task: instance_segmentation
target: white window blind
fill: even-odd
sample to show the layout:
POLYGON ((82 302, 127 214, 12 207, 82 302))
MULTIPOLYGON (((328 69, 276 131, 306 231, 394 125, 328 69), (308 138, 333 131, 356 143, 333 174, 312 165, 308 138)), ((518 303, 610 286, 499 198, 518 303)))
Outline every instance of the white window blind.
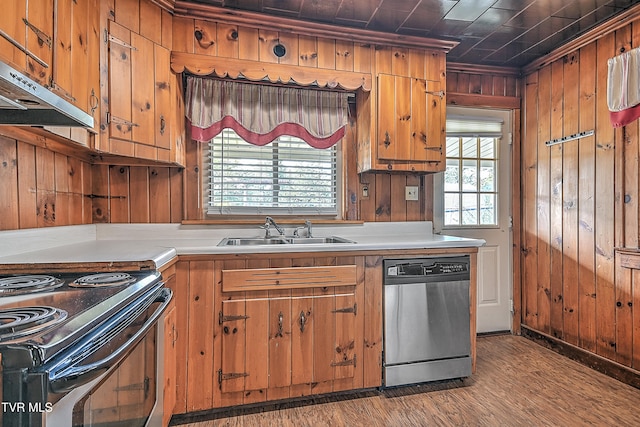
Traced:
POLYGON ((338 149, 336 145, 326 149, 315 149, 301 139, 290 136, 282 136, 267 145, 261 146, 250 144, 241 138, 231 129, 225 129, 209 143, 208 158, 209 175, 207 213, 212 214, 296 214, 338 215, 338 149))

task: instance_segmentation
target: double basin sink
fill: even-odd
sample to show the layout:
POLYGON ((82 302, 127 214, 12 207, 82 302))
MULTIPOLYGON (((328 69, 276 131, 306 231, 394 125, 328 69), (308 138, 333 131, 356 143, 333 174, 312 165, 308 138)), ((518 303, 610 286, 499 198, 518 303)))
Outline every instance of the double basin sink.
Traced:
POLYGON ((223 238, 217 246, 246 246, 267 245, 312 244, 327 244, 350 243, 355 243, 354 241, 344 238, 336 236, 324 237, 304 237, 274 236, 276 237, 264 238, 249 238, 245 237, 237 238, 223 238))

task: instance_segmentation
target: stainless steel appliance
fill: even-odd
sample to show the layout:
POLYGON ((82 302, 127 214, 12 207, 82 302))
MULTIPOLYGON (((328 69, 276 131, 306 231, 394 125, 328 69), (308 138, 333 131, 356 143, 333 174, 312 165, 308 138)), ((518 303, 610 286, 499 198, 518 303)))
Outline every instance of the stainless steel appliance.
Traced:
POLYGON ((2 421, 4 426, 152 426, 161 425, 163 403, 162 316, 172 296, 157 272, 139 271, 133 272, 82 274, 75 273, 18 275, 0 277, 0 354, 2 358, 2 421))
POLYGON ((470 262, 468 256, 436 257, 416 259, 384 259, 384 335, 383 382, 386 387, 471 376, 469 270, 470 262))

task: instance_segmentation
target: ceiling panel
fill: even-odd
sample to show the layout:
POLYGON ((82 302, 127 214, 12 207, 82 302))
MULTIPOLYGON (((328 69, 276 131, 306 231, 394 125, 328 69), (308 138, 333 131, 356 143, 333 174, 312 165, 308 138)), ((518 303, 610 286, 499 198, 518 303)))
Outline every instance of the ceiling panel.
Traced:
POLYGON ((472 64, 517 67, 522 67, 628 8, 638 4, 639 0, 308 0, 187 0, 226 8, 260 12, 269 15, 288 17, 296 19, 399 34, 458 41, 459 45, 453 48, 447 57, 454 61, 472 64))

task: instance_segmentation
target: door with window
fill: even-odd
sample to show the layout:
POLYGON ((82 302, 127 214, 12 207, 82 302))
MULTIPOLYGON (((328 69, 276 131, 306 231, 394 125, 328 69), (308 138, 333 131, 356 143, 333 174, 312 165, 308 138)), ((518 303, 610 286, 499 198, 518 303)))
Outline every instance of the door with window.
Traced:
POLYGON ((511 155, 510 136, 511 132, 510 111, 485 110, 457 107, 447 107, 446 170, 436 175, 434 182, 434 229, 442 234, 483 239, 488 243, 478 251, 477 304, 477 332, 483 332, 511 330, 512 268, 511 262, 510 171, 511 155))

